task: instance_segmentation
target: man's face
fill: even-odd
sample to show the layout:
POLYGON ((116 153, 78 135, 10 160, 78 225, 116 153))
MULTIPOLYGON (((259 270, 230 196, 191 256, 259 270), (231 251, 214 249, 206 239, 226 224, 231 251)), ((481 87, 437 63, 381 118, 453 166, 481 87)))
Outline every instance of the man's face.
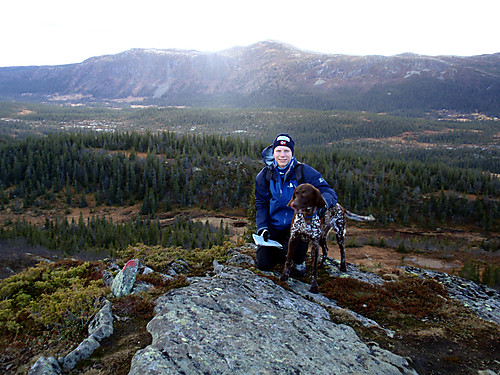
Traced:
POLYGON ((274 149, 273 154, 274 158, 280 168, 284 168, 290 161, 292 157, 292 152, 290 148, 285 146, 278 146, 274 149))

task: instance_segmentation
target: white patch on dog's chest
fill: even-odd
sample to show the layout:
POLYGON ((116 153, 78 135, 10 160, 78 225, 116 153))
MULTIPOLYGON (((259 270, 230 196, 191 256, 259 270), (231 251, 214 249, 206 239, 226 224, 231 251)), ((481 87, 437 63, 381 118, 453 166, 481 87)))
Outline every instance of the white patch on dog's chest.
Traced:
POLYGON ((303 214, 299 213, 300 214, 296 214, 295 218, 292 224, 291 233, 294 233, 304 235, 308 237, 315 238, 320 238, 321 234, 321 223, 319 217, 316 215, 312 218, 310 220, 306 220, 303 214))

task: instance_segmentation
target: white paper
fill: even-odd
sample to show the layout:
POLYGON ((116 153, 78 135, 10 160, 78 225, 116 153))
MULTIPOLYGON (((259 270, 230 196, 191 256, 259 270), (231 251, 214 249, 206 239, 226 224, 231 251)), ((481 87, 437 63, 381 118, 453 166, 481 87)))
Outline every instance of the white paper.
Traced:
POLYGON ((256 234, 253 234, 253 237, 255 244, 261 246, 276 247, 281 249, 283 247, 279 242, 272 240, 265 241, 263 237, 256 234))

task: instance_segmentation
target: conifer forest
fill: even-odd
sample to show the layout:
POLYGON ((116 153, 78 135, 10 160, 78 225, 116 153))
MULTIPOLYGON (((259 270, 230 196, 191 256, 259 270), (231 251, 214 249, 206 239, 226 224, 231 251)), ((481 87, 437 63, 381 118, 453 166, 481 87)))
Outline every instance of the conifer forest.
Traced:
POLYGON ((30 242, 69 254, 85 251, 110 253, 136 243, 191 248, 204 248, 223 243, 228 237, 228 227, 190 220, 189 212, 193 210, 213 213, 236 212, 252 221, 254 177, 264 167, 260 154, 279 132, 288 132, 295 139, 297 159, 317 169, 337 192, 342 205, 352 211, 375 216, 374 227, 418 228, 423 231, 444 228, 485 233, 488 239, 479 245, 484 251, 498 251, 500 226, 500 128, 498 120, 440 118, 426 114, 412 118, 360 112, 272 109, 268 110, 246 109, 130 108, 119 109, 0 103, 0 238, 23 238, 30 242), (134 212, 129 221, 117 221, 105 214, 108 207, 130 207, 134 212), (85 208, 91 211, 91 215, 69 220, 66 213, 85 208))

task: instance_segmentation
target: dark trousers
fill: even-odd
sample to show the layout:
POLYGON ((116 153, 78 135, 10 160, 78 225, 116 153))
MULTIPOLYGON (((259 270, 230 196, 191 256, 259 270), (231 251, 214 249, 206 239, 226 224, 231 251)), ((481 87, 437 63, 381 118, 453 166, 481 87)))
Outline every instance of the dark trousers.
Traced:
MULTIPOLYGON (((283 250, 275 247, 263 246, 257 246, 256 257, 257 268, 261 270, 268 271, 274 268, 278 264, 284 264, 288 250, 288 244, 290 236, 290 230, 276 230, 272 228, 269 228, 270 238, 271 239, 276 241, 283 245, 283 250)), ((308 248, 308 244, 302 241, 298 241, 293 260, 295 264, 302 264, 305 260, 308 248)))

